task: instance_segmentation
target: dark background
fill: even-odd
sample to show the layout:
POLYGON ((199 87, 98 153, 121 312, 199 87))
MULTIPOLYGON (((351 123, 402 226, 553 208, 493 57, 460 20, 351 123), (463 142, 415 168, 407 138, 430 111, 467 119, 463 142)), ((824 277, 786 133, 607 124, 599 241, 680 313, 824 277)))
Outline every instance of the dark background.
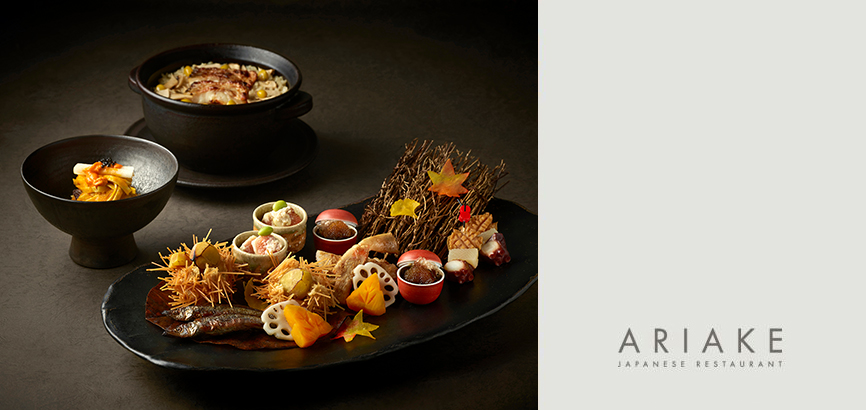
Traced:
POLYGON ((212 230, 212 238, 226 238, 248 228, 248 214, 256 205, 281 197, 303 205, 310 214, 373 196, 411 139, 450 140, 488 164, 507 163, 508 183, 496 195, 538 213, 538 49, 537 2, 516 1, 202 1, 152 2, 99 2, 28 6, 28 13, 5 13, 1 19, 6 58, 0 69, 0 153, 2 228, 4 243, 0 301, 0 408, 227 408, 271 406, 326 408, 529 408, 538 406, 538 284, 500 311, 457 331, 365 362, 291 374, 199 373, 164 369, 136 357, 114 341, 103 327, 99 308, 107 287, 122 275, 157 258, 157 253, 212 230), (315 108, 301 119, 316 131, 321 149, 312 164, 294 176, 264 186, 226 190, 177 189, 162 214, 135 235, 140 251, 135 261, 116 269, 93 270, 74 265, 66 254, 70 238, 41 219, 24 193, 19 174, 20 164, 29 153, 43 145, 67 137, 92 134, 120 134, 142 117, 140 98, 126 85, 129 72, 150 56, 178 46, 207 42, 235 42, 271 49, 295 61, 304 77, 301 89, 313 95, 315 108))

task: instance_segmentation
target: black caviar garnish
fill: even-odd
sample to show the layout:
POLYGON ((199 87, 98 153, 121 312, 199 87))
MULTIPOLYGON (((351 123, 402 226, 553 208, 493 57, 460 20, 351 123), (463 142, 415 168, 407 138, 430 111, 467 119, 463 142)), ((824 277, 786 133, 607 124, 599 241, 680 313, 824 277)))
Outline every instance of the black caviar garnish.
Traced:
POLYGON ((110 158, 103 158, 98 161, 101 162, 103 168, 107 167, 111 167, 117 163, 110 158))

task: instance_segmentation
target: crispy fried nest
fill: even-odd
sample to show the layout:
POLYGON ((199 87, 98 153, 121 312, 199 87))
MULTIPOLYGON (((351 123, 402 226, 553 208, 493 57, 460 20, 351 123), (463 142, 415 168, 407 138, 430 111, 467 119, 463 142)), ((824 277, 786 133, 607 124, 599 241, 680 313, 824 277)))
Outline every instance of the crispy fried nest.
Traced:
POLYGON ((308 310, 321 316, 325 319, 339 307, 333 294, 334 290, 335 276, 331 271, 334 266, 333 262, 322 261, 310 262, 303 258, 290 255, 278 265, 269 271, 263 279, 257 281, 261 284, 255 286, 252 296, 264 301, 269 305, 292 299, 294 295, 285 293, 280 281, 283 275, 292 270, 298 268, 309 271, 315 282, 309 294, 299 303, 308 310))
MULTIPOLYGON (((245 264, 236 263, 230 246, 224 242, 213 243, 208 239, 209 233, 202 241, 210 243, 219 251, 222 262, 219 267, 208 267, 203 271, 197 266, 189 261, 182 267, 169 267, 169 261, 172 254, 180 252, 190 253, 190 248, 183 242, 178 249, 170 250, 168 255, 159 254, 163 264, 153 262, 157 267, 147 271, 164 271, 169 275, 157 278, 165 282, 160 290, 171 291, 171 303, 172 308, 206 304, 215 305, 225 303, 231 304, 232 295, 236 292, 236 283, 241 277, 259 274, 248 271, 245 264)), ((200 242, 194 235, 193 244, 200 242)))

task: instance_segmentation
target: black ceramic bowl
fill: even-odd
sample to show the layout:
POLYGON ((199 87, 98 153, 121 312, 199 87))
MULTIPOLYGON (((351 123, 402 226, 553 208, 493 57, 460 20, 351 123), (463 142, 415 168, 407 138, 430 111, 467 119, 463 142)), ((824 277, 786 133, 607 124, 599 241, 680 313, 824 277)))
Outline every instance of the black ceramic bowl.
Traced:
POLYGON ((119 266, 129 262, 136 257, 138 250, 132 234, 150 223, 162 210, 172 194, 177 180, 179 165, 174 155, 167 149, 153 142, 129 136, 91 135, 64 139, 39 148, 27 157, 21 167, 21 175, 26 191, 37 210, 47 221, 62 231, 72 236, 69 254, 73 261, 85 267, 98 268, 107 268, 119 266), (107 202, 81 202, 70 199, 73 189, 73 166, 77 163, 92 163, 107 157, 122 165, 134 167, 133 185, 139 194, 135 197, 107 202))
POLYGON ((301 138, 287 131, 288 123, 312 110, 312 96, 299 90, 302 80, 300 70, 292 61, 274 52, 256 47, 236 44, 201 44, 172 49, 151 57, 130 72, 129 87, 141 96, 145 121, 155 141, 172 151, 180 163, 192 170, 212 174, 225 174, 247 167, 279 138, 301 138), (208 62, 249 64, 263 68, 269 68, 287 79, 290 88, 286 93, 271 99, 247 104, 227 105, 206 105, 176 101, 156 94, 153 90, 164 73, 172 72, 183 66, 208 62))

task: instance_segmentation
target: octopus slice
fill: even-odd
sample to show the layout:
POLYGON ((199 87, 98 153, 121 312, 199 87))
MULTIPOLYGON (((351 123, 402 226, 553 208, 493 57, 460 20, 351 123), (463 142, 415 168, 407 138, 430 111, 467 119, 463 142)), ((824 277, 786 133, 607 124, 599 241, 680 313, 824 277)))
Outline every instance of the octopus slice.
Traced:
POLYGON ((393 254, 399 253, 399 246, 395 237, 390 233, 384 233, 365 238, 347 250, 341 257, 333 269, 332 272, 336 278, 334 291, 334 295, 338 303, 345 304, 346 299, 353 290, 352 279, 354 275, 353 271, 355 267, 366 262, 369 256, 370 252, 393 254))

